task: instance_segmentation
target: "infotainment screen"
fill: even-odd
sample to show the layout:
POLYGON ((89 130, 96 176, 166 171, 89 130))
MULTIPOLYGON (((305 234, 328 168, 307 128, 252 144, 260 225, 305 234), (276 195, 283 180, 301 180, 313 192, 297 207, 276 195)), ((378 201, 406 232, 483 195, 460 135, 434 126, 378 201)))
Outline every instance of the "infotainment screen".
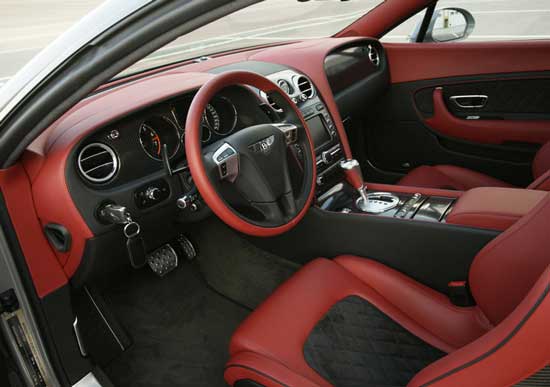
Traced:
POLYGON ((313 141, 314 143, 314 147, 317 148, 331 140, 331 137, 320 115, 316 116, 311 118, 306 121, 313 141))

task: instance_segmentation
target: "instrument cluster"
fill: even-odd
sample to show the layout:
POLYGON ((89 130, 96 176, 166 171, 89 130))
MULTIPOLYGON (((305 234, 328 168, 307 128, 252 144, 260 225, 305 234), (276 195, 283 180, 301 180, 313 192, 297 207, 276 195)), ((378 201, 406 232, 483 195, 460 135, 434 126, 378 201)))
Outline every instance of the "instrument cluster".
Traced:
MULTIPOLYGON (((156 160, 162 160, 163 152, 165 148, 169 159, 173 158, 177 154, 179 149, 183 146, 185 131, 185 123, 187 115, 192 98, 185 98, 180 101, 175 102, 172 107, 170 116, 161 116, 159 115, 148 118, 142 122, 139 128, 139 141, 142 149, 148 156, 156 160)), ((203 144, 207 144, 232 133, 236 128, 238 119, 238 115, 236 107, 228 98, 221 96, 216 96, 207 106, 203 114, 203 118, 201 127, 202 131, 202 140, 203 144)))

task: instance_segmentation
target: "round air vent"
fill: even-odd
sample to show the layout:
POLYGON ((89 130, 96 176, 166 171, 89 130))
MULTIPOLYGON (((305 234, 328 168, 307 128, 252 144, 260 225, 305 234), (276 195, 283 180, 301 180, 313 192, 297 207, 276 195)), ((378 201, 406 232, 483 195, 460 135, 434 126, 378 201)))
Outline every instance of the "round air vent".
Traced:
POLYGON ((380 56, 377 49, 371 45, 369 45, 368 48, 368 56, 370 61, 377 67, 380 65, 380 56))
POLYGON ((109 147, 101 143, 93 143, 84 147, 80 152, 77 160, 79 171, 85 179, 93 183, 103 183, 109 181, 117 172, 119 165, 118 158, 113 150, 109 147))
POLYGON ((308 99, 313 97, 315 93, 315 91, 311 82, 307 77, 303 76, 300 76, 296 78, 296 80, 297 86, 301 94, 302 94, 306 95, 308 99))

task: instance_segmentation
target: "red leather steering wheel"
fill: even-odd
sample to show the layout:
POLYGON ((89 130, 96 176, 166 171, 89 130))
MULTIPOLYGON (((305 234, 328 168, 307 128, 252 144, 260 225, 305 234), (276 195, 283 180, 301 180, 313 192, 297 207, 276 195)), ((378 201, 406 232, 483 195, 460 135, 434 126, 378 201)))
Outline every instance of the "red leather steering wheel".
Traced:
POLYGON ((231 227, 243 233, 256 236, 274 236, 285 232, 296 226, 304 216, 311 204, 313 198, 316 178, 316 167, 313 143, 306 124, 299 109, 277 85, 261 75, 243 71, 233 71, 220 74, 210 80, 201 87, 191 103, 186 122, 185 143, 186 154, 191 174, 199 192, 206 203, 219 218, 231 227), (216 94, 226 87, 247 85, 261 90, 270 95, 283 109, 280 123, 262 123, 242 129, 202 149, 201 143, 203 116, 206 106, 216 94), (287 155, 291 146, 301 148, 303 169, 301 189, 293 191, 287 155), (252 218, 236 211, 222 196, 220 192, 224 186, 231 185, 260 217, 252 218))

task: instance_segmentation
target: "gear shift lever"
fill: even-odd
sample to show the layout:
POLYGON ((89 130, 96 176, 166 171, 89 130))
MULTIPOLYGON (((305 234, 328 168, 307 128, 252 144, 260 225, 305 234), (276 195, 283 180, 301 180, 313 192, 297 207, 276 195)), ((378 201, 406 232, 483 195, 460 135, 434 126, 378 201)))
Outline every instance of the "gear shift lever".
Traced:
POLYGON ((340 167, 345 171, 347 181, 358 191, 360 196, 356 201, 357 208, 364 212, 376 214, 384 212, 394 208, 398 205, 399 199, 396 195, 385 192, 379 192, 367 194, 367 187, 364 181, 363 175, 358 161, 354 159, 348 159, 340 163, 340 167))
POLYGON ((358 191, 361 198, 362 198, 362 202, 367 203, 367 188, 365 184, 361 168, 359 162, 355 159, 348 159, 340 162, 340 167, 345 171, 346 178, 351 185, 358 191))

